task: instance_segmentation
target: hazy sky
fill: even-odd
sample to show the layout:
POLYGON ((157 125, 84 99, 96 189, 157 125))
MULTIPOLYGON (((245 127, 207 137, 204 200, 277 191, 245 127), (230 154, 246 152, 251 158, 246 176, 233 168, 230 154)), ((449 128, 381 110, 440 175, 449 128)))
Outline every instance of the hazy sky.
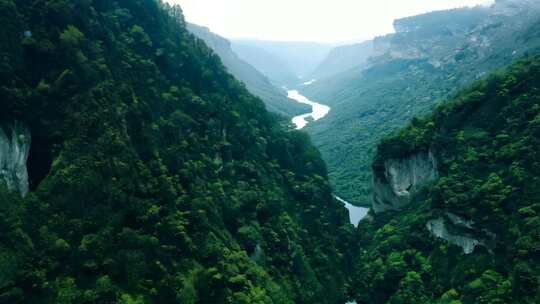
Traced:
POLYGON ((488 0, 168 0, 169 2, 180 4, 188 21, 209 27, 212 31, 228 38, 254 38, 266 40, 338 42, 361 40, 388 33, 393 31, 392 23, 394 19, 418 14, 429 11, 482 4, 493 2, 488 0))

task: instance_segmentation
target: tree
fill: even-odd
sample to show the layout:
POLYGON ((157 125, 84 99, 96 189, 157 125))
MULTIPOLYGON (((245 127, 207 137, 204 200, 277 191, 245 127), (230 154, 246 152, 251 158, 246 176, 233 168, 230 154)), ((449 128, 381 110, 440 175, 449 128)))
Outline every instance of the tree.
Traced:
POLYGON ((60 35, 60 41, 64 46, 69 47, 79 47, 81 43, 85 38, 85 35, 76 27, 72 25, 69 25, 60 35))
POLYGON ((430 298, 426 293, 425 287, 420 275, 415 272, 408 272, 405 276, 400 282, 398 291, 393 295, 389 302, 389 303, 393 304, 412 303, 424 304, 431 303, 430 298))

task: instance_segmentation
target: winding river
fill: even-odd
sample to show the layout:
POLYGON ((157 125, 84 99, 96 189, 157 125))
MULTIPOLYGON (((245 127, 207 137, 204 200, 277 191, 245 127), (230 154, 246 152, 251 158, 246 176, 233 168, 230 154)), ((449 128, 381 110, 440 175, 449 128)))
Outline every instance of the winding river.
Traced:
POLYGON ((296 126, 297 129, 301 129, 305 127, 310 121, 316 121, 326 116, 330 112, 331 108, 328 106, 314 102, 302 95, 296 90, 287 91, 289 98, 294 100, 300 103, 310 105, 312 108, 312 112, 294 117, 292 121, 296 126))
MULTIPOLYGON (((328 106, 309 100, 308 98, 300 94, 298 90, 288 90, 287 93, 289 98, 297 102, 310 105, 312 108, 312 112, 294 117, 292 121, 295 125, 297 129, 302 129, 309 123, 323 118, 330 112, 331 108, 328 106)), ((335 196, 336 199, 344 204, 347 209, 348 209, 349 213, 350 222, 356 227, 360 221, 366 216, 369 210, 368 208, 360 207, 355 206, 337 196, 335 196)), ((305 86, 309 85, 315 82, 315 79, 310 81, 303 84, 305 86)))

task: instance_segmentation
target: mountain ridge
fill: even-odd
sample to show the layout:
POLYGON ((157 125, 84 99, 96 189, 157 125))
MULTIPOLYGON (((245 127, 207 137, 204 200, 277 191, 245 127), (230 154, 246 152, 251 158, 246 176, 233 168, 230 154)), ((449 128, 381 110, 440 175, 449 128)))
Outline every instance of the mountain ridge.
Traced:
POLYGON ((248 90, 253 94, 261 98, 265 103, 270 111, 289 117, 307 113, 311 110, 308 106, 300 104, 288 98, 284 91, 280 88, 274 87, 266 77, 255 68, 244 61, 233 51, 230 41, 211 32, 208 28, 189 23, 187 24, 188 30, 198 37, 204 40, 206 44, 212 48, 220 57, 228 71, 245 84, 248 90))

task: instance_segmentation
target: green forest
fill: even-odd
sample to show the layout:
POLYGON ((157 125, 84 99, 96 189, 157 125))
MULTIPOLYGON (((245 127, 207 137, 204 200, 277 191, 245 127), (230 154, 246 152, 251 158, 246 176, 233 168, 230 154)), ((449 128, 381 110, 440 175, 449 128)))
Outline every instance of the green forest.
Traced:
POLYGON ((336 303, 344 300, 346 248, 352 234, 345 208, 333 199, 326 175, 325 165, 305 134, 292 130, 280 117, 267 113, 261 100, 250 95, 242 84, 226 73, 218 57, 200 40, 189 34, 180 8, 150 0, 76 0, 0 0, 0 88, 1 104, 0 121, 6 134, 16 124, 25 124, 32 135, 28 167, 30 193, 24 197, 2 184, 0 198, 0 303, 336 303))
POLYGON ((378 174, 386 159, 402 159, 419 152, 432 151, 438 160, 439 178, 416 194, 409 206, 399 211, 377 214, 370 220, 362 221, 357 234, 358 258, 353 277, 354 295, 358 303, 438 303, 442 304, 479 303, 540 303, 540 203, 540 155, 537 148, 540 142, 540 56, 518 62, 476 83, 456 96, 452 100, 437 107, 432 115, 415 119, 395 136, 386 138, 379 146, 373 166, 374 174, 378 174), (471 254, 465 254, 459 247, 433 237, 425 227, 429 220, 451 216, 463 218, 466 225, 452 227, 455 233, 475 238, 481 241, 471 254))
POLYGON ((497 0, 493 6, 445 11, 396 20, 396 32, 363 44, 336 47, 324 61, 333 66, 316 68, 315 61, 332 47, 318 43, 250 41, 237 46, 203 28, 188 24, 180 6, 157 0, 0 0, 0 304, 346 304, 540 304, 540 34, 540 9, 530 9, 534 1, 497 0), (274 78, 253 67, 282 60, 271 51, 289 58, 301 58, 308 63, 295 62, 294 70, 313 70, 331 77, 297 89, 333 107, 327 118, 310 122, 307 132, 296 130, 288 117, 302 112, 305 106, 282 107, 286 94, 275 87, 288 65, 266 64, 274 78), (350 206, 334 194, 373 208, 359 223, 351 223, 350 206), (234 50, 240 48, 250 60, 243 61, 234 50), (385 210, 375 208, 378 199, 388 204, 385 210))

